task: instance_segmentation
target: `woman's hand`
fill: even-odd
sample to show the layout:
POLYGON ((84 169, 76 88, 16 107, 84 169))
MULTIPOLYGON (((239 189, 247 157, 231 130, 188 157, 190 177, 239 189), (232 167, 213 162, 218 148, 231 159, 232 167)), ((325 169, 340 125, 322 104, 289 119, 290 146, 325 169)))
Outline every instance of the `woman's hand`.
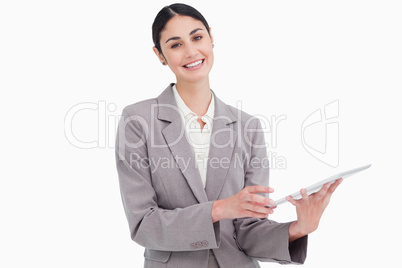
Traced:
POLYGON ((258 193, 271 193, 275 190, 271 189, 273 188, 256 185, 258 186, 248 186, 246 187, 236 194, 226 199, 218 200, 213 203, 211 214, 213 222, 218 221, 222 219, 232 219, 246 217, 266 218, 270 214, 272 214, 275 207, 268 208, 264 205, 274 205, 274 201, 270 199, 257 194, 258 193))
POLYGON ((325 184, 320 191, 309 196, 307 194, 305 189, 301 189, 301 193, 302 197, 300 200, 295 200, 290 196, 287 197, 287 200, 296 207, 297 217, 297 221, 291 223, 289 230, 289 240, 290 242, 309 234, 313 232, 317 229, 322 215, 324 211, 328 205, 330 201, 331 196, 342 181, 342 179, 339 179, 332 184, 329 183, 325 184))

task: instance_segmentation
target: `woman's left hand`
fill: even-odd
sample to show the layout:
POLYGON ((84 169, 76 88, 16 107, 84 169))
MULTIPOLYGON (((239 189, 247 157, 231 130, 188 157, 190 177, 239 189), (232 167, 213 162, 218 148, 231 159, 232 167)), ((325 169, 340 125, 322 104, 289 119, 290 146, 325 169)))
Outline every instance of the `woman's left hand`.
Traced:
POLYGON ((302 197, 300 200, 295 200, 290 196, 287 197, 287 200, 296 207, 297 217, 297 221, 291 223, 289 230, 289 240, 290 242, 309 234, 313 232, 317 229, 322 215, 324 211, 328 205, 330 201, 331 196, 342 181, 342 179, 339 179, 332 184, 328 183, 323 186, 320 191, 309 196, 307 194, 305 189, 301 189, 301 193, 302 197))

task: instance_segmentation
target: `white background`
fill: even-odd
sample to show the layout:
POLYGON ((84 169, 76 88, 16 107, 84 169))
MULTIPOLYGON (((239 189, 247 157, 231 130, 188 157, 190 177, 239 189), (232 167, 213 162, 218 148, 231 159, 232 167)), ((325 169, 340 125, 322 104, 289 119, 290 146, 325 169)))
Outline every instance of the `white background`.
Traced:
MULTIPOLYGON (((211 75, 211 86, 219 98, 234 107, 240 101, 245 112, 266 117, 286 115, 286 119, 279 123, 277 131, 277 147, 268 149, 287 160, 285 169, 272 168, 270 185, 277 190, 272 197, 276 199, 335 173, 369 163, 374 164, 371 168, 346 180, 334 195, 317 231, 309 237, 308 257, 304 267, 397 267, 401 238, 400 224, 401 136, 401 105, 397 92, 401 90, 402 52, 402 8, 399 1, 328 1, 186 1, 205 15, 215 39, 215 62, 211 75), (301 144, 301 125, 311 113, 334 101, 339 101, 339 165, 332 167, 311 156, 301 144)), ((171 1, 104 1, 2 1, 0 5, 0 60, 2 165, 1 170, 0 200, 1 214, 0 227, 1 267, 141 267, 143 263, 143 248, 131 241, 120 197, 113 147, 115 123, 124 106, 147 98, 156 97, 175 78, 168 68, 161 65, 152 51, 151 25, 157 12, 171 1), (100 121, 96 110, 87 110, 74 116, 72 128, 76 137, 83 141, 98 141, 98 148, 84 149, 72 145, 65 135, 65 119, 70 110, 82 102, 109 106, 100 121)), ((271 218, 278 221, 295 220, 295 211, 289 203, 279 207, 271 218)), ((278 264, 263 263, 261 267, 271 267, 278 264)))

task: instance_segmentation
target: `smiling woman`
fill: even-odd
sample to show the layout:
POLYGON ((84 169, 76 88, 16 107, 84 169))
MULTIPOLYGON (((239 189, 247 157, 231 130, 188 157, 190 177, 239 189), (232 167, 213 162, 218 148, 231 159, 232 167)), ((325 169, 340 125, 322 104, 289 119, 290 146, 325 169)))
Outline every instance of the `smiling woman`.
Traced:
POLYGON ((286 223, 279 223, 266 219, 276 208, 265 206, 275 204, 267 196, 274 191, 268 186, 269 168, 264 137, 258 118, 223 103, 210 88, 209 75, 214 62, 213 37, 206 19, 195 9, 185 4, 175 4, 165 7, 158 13, 152 27, 155 54, 163 65, 167 64, 176 77, 176 83, 171 83, 158 97, 138 102, 125 107, 119 124, 116 142, 116 160, 123 203, 128 221, 132 239, 146 249, 144 267, 243 267, 260 267, 258 261, 272 261, 282 263, 304 263, 307 249, 307 235, 315 230, 332 194, 340 182, 324 186, 318 193, 308 196, 301 190, 303 198, 297 201, 289 200, 296 208, 298 220, 286 223), (147 162, 140 165, 138 160, 147 162))
POLYGON ((214 58, 212 48, 213 39, 210 28, 206 29, 202 22, 191 17, 180 15, 176 15, 168 21, 160 35, 160 51, 155 45, 154 50, 162 63, 165 62, 176 76, 178 89, 186 88, 188 85, 196 83, 204 87, 209 84, 209 73, 212 67, 214 58))

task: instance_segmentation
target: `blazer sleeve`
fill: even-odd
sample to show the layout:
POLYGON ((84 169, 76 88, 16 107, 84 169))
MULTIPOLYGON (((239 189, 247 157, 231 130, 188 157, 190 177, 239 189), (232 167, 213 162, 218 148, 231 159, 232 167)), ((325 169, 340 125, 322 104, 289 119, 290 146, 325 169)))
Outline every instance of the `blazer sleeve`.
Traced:
POLYGON ((115 151, 116 163, 122 200, 128 222, 132 240, 149 249, 167 251, 186 251, 201 250, 211 248, 218 248, 220 244, 220 226, 219 222, 213 224, 211 216, 212 202, 198 204, 183 208, 178 208, 171 210, 159 208, 157 202, 157 195, 152 185, 151 176, 151 171, 147 165, 130 165, 130 154, 140 155, 142 159, 148 159, 147 154, 147 143, 145 138, 146 134, 141 127, 141 118, 135 115, 129 115, 124 108, 122 117, 120 120, 117 133, 115 151))
MULTIPOLYGON (((266 218, 262 219, 254 218, 238 218, 233 221, 235 228, 235 239, 240 248, 248 255, 261 261, 267 261, 277 262, 281 264, 303 264, 306 258, 307 248, 307 235, 290 243, 289 242, 289 228, 290 222, 286 223, 278 223, 266 218)), ((256 185, 263 185, 268 186, 269 182, 269 165, 268 161, 264 135, 262 131, 259 119, 255 118, 256 123, 255 130, 251 132, 249 140, 251 144, 250 157, 246 168, 245 179, 245 186, 256 185)))

